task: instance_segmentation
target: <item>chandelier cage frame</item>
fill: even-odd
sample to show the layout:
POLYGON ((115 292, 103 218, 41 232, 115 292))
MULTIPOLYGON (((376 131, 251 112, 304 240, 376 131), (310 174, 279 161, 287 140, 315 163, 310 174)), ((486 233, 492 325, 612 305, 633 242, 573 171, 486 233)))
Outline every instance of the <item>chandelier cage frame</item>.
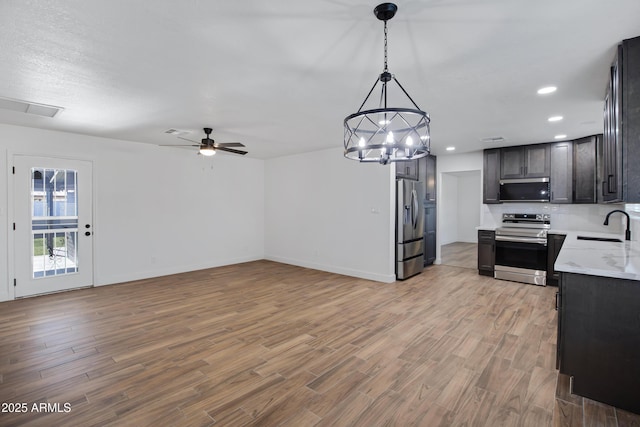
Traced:
POLYGON ((344 157, 362 162, 376 162, 383 164, 413 160, 430 154, 430 117, 425 111, 421 110, 394 75, 388 71, 387 50, 387 21, 392 18, 397 10, 397 6, 391 3, 384 3, 377 6, 373 11, 377 18, 384 21, 384 69, 377 79, 356 113, 347 116, 344 120, 344 157), (395 82, 399 89, 410 102, 412 107, 388 107, 387 102, 388 89, 387 84, 391 81, 395 82), (380 100, 377 108, 363 109, 378 85, 381 84, 380 100))

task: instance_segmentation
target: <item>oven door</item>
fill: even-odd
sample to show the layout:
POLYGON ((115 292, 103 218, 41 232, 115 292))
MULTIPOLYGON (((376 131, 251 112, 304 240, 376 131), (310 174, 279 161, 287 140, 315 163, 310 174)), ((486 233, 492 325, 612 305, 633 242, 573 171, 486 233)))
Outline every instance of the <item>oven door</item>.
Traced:
POLYGON ((495 269, 495 278, 522 282, 540 285, 546 285, 547 258, 547 250, 546 239, 519 237, 511 237, 496 236, 495 269))

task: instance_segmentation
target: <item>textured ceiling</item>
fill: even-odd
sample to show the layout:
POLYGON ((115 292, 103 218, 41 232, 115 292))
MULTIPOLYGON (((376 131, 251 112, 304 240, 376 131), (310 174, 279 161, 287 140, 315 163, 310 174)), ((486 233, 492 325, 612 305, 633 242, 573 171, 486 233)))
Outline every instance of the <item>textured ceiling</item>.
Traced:
MULTIPOLYGON (((268 158, 343 145, 343 117, 356 111, 382 69, 383 25, 371 13, 377 3, 351 0, 261 1, 125 0, 1 0, 0 9, 0 96, 65 108, 54 119, 0 109, 0 123, 66 131, 153 144, 174 144, 184 142, 163 132, 170 128, 192 132, 184 137, 202 139, 202 128, 209 125, 217 142, 242 141, 252 157, 268 158)), ((550 141, 561 132, 569 139, 601 132, 603 100, 609 68, 618 41, 640 35, 640 0, 436 0, 410 1, 397 1, 398 13, 389 23, 389 67, 419 106, 432 116, 432 152, 445 155, 445 146, 455 146, 458 153, 492 147, 481 138, 504 136, 503 146, 550 141), (536 95, 537 88, 549 84, 558 86, 557 93, 543 97, 536 95), (564 115, 562 122, 547 123, 548 116, 564 115)))

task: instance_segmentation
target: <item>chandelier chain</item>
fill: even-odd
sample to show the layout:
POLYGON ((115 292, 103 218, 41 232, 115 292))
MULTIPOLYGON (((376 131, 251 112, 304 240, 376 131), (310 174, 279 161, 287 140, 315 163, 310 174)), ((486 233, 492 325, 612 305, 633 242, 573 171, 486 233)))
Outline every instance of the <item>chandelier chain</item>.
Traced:
POLYGON ((388 44, 387 39, 388 30, 387 29, 387 22, 385 19, 384 24, 384 72, 388 72, 388 59, 387 48, 388 44))

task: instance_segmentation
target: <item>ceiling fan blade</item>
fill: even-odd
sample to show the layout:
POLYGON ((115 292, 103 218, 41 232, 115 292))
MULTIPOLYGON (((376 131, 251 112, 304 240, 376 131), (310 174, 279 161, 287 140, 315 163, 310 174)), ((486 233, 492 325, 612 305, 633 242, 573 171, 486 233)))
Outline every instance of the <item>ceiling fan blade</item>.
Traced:
POLYGON ((229 142, 227 143, 215 143, 214 146, 217 147, 245 147, 245 145, 239 142, 229 142))
POLYGON ((180 139, 194 143, 198 143, 198 141, 196 141, 185 138, 179 136, 176 138, 180 139))
POLYGON ((221 147, 217 147, 214 149, 218 150, 233 153, 237 154, 244 155, 248 153, 247 151, 237 150, 229 148, 221 147))
POLYGON ((200 147, 201 145, 199 144, 195 145, 177 144, 162 144, 158 146, 162 146, 179 147, 200 147))

